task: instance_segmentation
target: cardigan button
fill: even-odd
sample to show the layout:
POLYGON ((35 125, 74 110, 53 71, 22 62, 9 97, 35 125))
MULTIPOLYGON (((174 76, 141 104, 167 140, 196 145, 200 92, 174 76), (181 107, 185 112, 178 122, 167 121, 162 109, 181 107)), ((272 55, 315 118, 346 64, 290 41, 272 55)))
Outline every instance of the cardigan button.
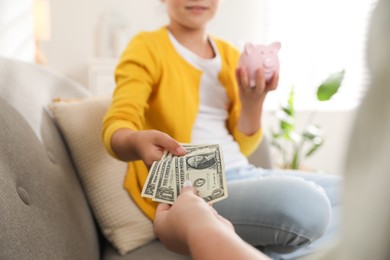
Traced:
POLYGON ((17 188, 17 192, 20 198, 26 205, 30 205, 31 201, 30 202, 30 197, 27 191, 27 190, 22 187, 18 186, 17 188))

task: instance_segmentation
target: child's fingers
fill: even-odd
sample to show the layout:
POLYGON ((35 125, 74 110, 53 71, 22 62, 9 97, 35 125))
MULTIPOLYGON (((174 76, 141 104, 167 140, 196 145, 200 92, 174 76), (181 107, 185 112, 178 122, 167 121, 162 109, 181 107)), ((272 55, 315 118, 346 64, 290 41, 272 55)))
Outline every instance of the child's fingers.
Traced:
POLYGON ((167 150, 174 155, 181 156, 186 154, 186 151, 184 147, 178 142, 167 134, 161 134, 157 140, 158 143, 156 144, 158 145, 161 147, 162 147, 167 150))
POLYGON ((263 69, 259 68, 260 69, 257 69, 255 73, 256 73, 256 80, 255 78, 256 84, 256 89, 261 92, 263 92, 266 86, 266 81, 265 83, 264 77, 265 77, 263 69))
POLYGON ((240 71, 240 77, 241 87, 246 88, 250 87, 249 85, 249 81, 247 72, 245 68, 242 68, 240 71))
POLYGON ((241 84, 240 79, 240 68, 236 68, 235 73, 238 83, 241 84))
POLYGON ((272 91, 276 89, 278 85, 279 78, 279 74, 277 71, 272 77, 270 82, 267 87, 267 88, 268 91, 272 91))
POLYGON ((236 71, 235 71, 238 84, 239 87, 242 88, 242 83, 243 85, 242 80, 242 75, 241 77, 242 72, 242 68, 237 68, 236 71))

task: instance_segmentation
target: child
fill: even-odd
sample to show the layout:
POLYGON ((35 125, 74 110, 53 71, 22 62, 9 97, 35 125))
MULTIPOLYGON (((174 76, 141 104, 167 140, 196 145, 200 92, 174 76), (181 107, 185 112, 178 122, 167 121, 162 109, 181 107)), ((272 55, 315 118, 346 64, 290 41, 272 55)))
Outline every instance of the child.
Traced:
MULTIPOLYGON (((249 86, 245 68, 236 69, 239 56, 239 51, 226 42, 208 35, 206 28, 218 9, 221 0, 164 0, 170 20, 169 25, 155 31, 140 33, 132 39, 123 54, 115 72, 117 86, 114 92, 112 104, 104 119, 103 126, 103 138, 105 146, 112 156, 129 163, 125 186, 132 198, 146 215, 153 220, 157 204, 148 199, 140 197, 148 173, 148 169, 154 161, 159 160, 166 149, 175 155, 185 155, 185 150, 179 143, 218 143, 222 146, 228 183, 229 198, 214 205, 217 211, 232 222, 236 231, 244 240, 268 252, 289 253, 312 243, 325 233, 332 217, 332 207, 338 206, 336 193, 339 178, 323 175, 295 172, 284 173, 257 168, 250 165, 246 157, 255 150, 261 140, 262 134, 261 118, 264 100, 268 92, 276 89, 279 77, 277 72, 270 81, 266 83, 262 69, 257 71, 256 86, 249 86)), ((333 220, 329 228, 334 228, 333 220)))

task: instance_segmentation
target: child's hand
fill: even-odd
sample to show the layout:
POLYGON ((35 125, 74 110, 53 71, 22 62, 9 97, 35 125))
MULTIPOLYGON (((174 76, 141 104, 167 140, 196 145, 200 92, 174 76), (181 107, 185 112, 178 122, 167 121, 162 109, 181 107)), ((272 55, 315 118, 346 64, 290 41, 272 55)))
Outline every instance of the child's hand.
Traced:
POLYGON ((180 156, 186 154, 185 148, 178 142, 167 134, 159 131, 153 130, 147 130, 143 131, 134 132, 136 140, 136 146, 140 159, 142 159, 149 170, 154 161, 160 160, 165 150, 166 150, 175 155, 180 156))
POLYGON ((279 76, 278 72, 275 72, 270 80, 266 82, 264 72, 261 68, 256 70, 256 86, 250 86, 249 81, 248 75, 245 67, 241 67, 236 70, 236 74, 238 82, 239 87, 241 104, 242 108, 238 124, 238 128, 241 132, 246 134, 251 135, 258 131, 261 127, 261 121, 263 104, 266 96, 268 92, 276 89, 278 84, 279 76))
POLYGON ((276 89, 278 84, 279 78, 279 73, 275 72, 270 80, 266 81, 263 69, 256 69, 256 85, 251 87, 249 83, 249 79, 246 68, 242 67, 237 69, 236 73, 239 87, 240 91, 240 95, 241 101, 243 106, 259 106, 259 102, 262 105, 263 102, 267 93, 276 89))
POLYGON ((155 130, 134 131, 126 128, 123 128, 116 131, 111 138, 111 145, 113 150, 119 159, 125 161, 143 160, 147 168, 149 169, 154 161, 160 160, 165 150, 167 150, 174 155, 180 156, 186 154, 185 148, 177 141, 165 133, 155 130))

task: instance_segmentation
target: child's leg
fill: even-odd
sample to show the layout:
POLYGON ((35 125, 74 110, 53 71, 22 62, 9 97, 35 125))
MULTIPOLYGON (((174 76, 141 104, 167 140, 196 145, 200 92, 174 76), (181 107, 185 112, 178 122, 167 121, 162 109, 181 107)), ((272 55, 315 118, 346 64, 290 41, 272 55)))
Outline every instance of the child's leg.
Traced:
POLYGON ((339 176, 324 174, 306 172, 298 171, 287 171, 287 170, 282 172, 285 174, 290 174, 293 176, 301 177, 309 181, 312 181, 321 186, 325 191, 331 203, 332 209, 332 215, 330 223, 324 235, 320 238, 309 245, 299 249, 291 253, 287 254, 279 254, 271 253, 270 255, 274 260, 281 259, 285 260, 292 259, 296 259, 301 257, 324 249, 328 246, 334 245, 339 237, 342 206, 342 183, 343 179, 339 176))
POLYGON ((340 183, 340 178, 336 176, 296 172, 285 172, 251 168, 243 170, 227 172, 229 198, 213 205, 220 214, 226 217, 234 224, 236 231, 243 239, 252 244, 270 250, 282 253, 288 253, 308 245, 322 236, 329 229, 338 229, 327 225, 331 222, 333 227, 332 212, 332 206, 336 206, 340 203, 337 194, 340 183))

